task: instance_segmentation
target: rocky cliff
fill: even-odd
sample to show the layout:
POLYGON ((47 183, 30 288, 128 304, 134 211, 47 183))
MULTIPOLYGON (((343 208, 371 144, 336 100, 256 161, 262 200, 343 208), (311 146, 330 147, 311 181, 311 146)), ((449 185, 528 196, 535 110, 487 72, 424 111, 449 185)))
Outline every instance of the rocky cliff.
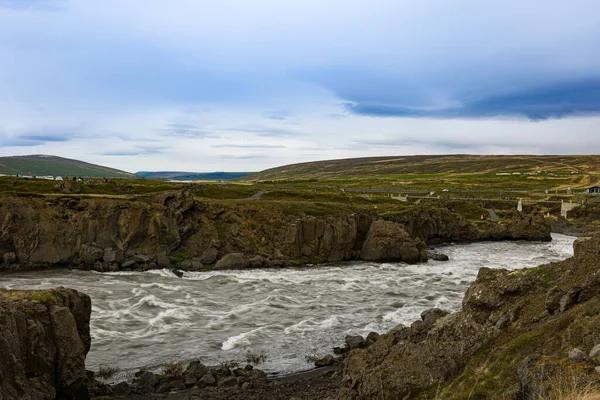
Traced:
POLYGON ((374 246, 382 254, 369 256, 365 259, 403 259, 415 261, 414 252, 422 252, 422 242, 433 243, 449 241, 500 240, 505 239, 550 240, 549 226, 542 218, 518 214, 503 222, 473 221, 446 208, 429 206, 401 207, 404 212, 377 214, 376 210, 346 205, 278 202, 274 201, 213 201, 194 199, 190 192, 183 190, 128 199, 103 197, 57 196, 8 196, 0 199, 0 269, 33 268, 64 265, 107 271, 138 268, 173 267, 188 269, 206 268, 229 253, 241 253, 245 259, 241 265, 258 267, 296 263, 332 262, 360 258, 361 253, 368 254, 363 245, 373 223, 382 217, 398 225, 396 229, 405 232, 415 243, 400 235, 394 240, 374 246), (403 247, 407 257, 392 257, 395 246, 403 247))
POLYGON ((569 398, 566 393, 579 394, 586 390, 600 394, 600 338, 598 334, 600 323, 600 239, 578 239, 575 244, 575 256, 566 261, 518 271, 482 268, 477 279, 469 288, 464 298, 462 312, 447 315, 442 312, 425 312, 421 321, 415 321, 410 327, 398 326, 368 348, 351 351, 345 364, 343 374, 344 387, 340 390, 340 399, 396 398, 401 399, 514 399, 569 398))
POLYGON ((63 399, 84 400, 89 398, 85 365, 85 357, 90 347, 90 327, 91 300, 88 296, 70 289, 61 288, 52 290, 36 291, 14 291, 0 289, 0 399, 6 400, 19 399, 26 400, 63 399))

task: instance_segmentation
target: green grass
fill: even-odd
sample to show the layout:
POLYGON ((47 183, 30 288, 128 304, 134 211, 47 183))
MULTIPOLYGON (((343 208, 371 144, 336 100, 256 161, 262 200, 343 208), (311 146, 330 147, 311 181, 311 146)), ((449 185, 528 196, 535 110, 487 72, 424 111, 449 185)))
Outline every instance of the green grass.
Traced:
POLYGON ((489 188, 500 190, 539 190, 570 186, 575 187, 586 187, 591 179, 600 173, 600 159, 595 156, 480 156, 455 155, 445 156, 378 157, 322 161, 290 165, 271 169, 243 178, 244 181, 260 181, 264 183, 279 182, 297 186, 302 182, 307 186, 309 181, 320 186, 377 188, 394 186, 407 189, 440 190, 444 188, 482 190, 489 188), (539 170, 545 173, 535 176, 498 176, 497 173, 528 172, 539 170), (580 175, 570 175, 570 171, 580 171, 580 175), (557 173, 560 177, 551 177, 547 173, 557 173))
POLYGON ((213 221, 219 238, 221 240, 225 239, 225 238, 227 234, 227 223, 221 219, 217 219, 213 221))
POLYGON ((70 177, 74 176, 89 177, 126 178, 133 178, 135 174, 98 165, 87 163, 81 161, 52 156, 42 156, 35 155, 31 156, 0 157, 0 174, 18 175, 55 176, 70 177))

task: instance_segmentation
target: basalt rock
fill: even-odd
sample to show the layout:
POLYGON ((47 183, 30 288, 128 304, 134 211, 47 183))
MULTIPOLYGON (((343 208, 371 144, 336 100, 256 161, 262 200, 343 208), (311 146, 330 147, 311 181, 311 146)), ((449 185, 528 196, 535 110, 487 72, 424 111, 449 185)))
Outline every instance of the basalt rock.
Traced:
POLYGON ((108 248, 104 250, 103 255, 103 261, 107 263, 111 263, 120 264, 124 262, 125 260, 125 256, 122 250, 108 248))
POLYGON ((2 196, 0 203, 0 254, 3 258, 0 269, 33 269, 55 266, 73 266, 88 269, 96 262, 134 269, 133 261, 144 268, 156 262, 163 267, 189 259, 208 265, 214 264, 220 256, 238 252, 250 259, 258 254, 271 262, 253 259, 251 267, 266 267, 340 261, 362 258, 368 260, 418 262, 430 259, 424 243, 511 239, 550 240, 549 229, 544 219, 533 215, 519 213, 498 223, 489 221, 475 224, 449 209, 432 205, 415 205, 396 212, 378 215, 374 210, 352 205, 341 211, 336 205, 319 211, 319 215, 309 215, 305 206, 290 210, 279 203, 249 202, 244 203, 206 202, 195 199, 188 189, 126 199, 96 197, 26 196, 2 196))
POLYGON ((218 261, 213 268, 215 270, 223 270, 240 269, 247 268, 249 262, 245 258, 243 254, 239 253, 232 253, 228 254, 218 261))
POLYGON ((378 220, 372 223, 360 253, 361 259, 369 261, 403 261, 409 263, 415 263, 419 261, 420 255, 420 251, 415 242, 402 227, 402 225, 389 221, 378 220))
POLYGON ((538 399, 540 393, 551 394, 559 382, 600 392, 600 376, 595 370, 597 361, 588 357, 597 342, 597 328, 600 324, 600 293, 594 290, 584 292, 584 287, 594 285, 592 277, 599 271, 600 239, 578 241, 574 247, 575 256, 565 261, 516 271, 482 268, 465 295, 462 312, 446 315, 439 311, 426 312, 409 328, 400 326, 383 335, 369 347, 351 351, 343 367, 344 385, 337 396, 341 399, 361 399, 384 398, 413 399, 442 398, 452 400, 471 398, 484 399, 497 397, 499 393, 505 398, 520 399, 538 399), (560 311, 560 302, 567 295, 569 306, 560 311), (573 353, 569 359, 569 351, 575 348, 582 349, 573 353))
POLYGON ((319 358, 314 361, 314 365, 317 367, 321 367, 330 366, 334 364, 335 363, 335 359, 332 354, 327 354, 327 355, 321 358, 319 358))
POLYGON ((89 350, 91 341, 89 327, 91 308, 91 302, 88 296, 69 289, 60 288, 51 290, 35 291, 24 291, 0 290, 0 398, 30 400, 59 398, 76 400, 89 398, 85 365, 85 356, 89 350))
POLYGON ((214 263, 217 259, 218 254, 218 250, 213 247, 211 247, 203 252, 200 258, 200 261, 204 264, 210 264, 214 263))

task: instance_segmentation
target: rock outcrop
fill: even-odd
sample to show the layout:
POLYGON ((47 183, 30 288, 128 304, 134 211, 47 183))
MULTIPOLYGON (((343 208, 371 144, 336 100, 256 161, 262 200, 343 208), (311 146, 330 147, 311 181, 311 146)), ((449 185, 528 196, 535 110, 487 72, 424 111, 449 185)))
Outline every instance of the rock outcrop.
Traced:
POLYGON ((225 256, 216 263, 213 269, 216 270, 242 269, 248 267, 248 262, 245 258, 243 254, 239 253, 230 253, 225 256))
POLYGON ((416 237, 429 244, 434 244, 446 242, 457 242, 517 240, 551 241, 551 231, 550 224, 540 215, 534 213, 528 214, 514 211, 510 217, 498 222, 486 220, 475 223, 470 222, 460 213, 452 212, 447 208, 428 204, 416 206, 399 212, 383 215, 388 220, 400 223, 412 237, 416 237))
POLYGON ((340 399, 365 399, 380 398, 429 399, 480 399, 497 398, 538 399, 539 393, 551 393, 552 385, 556 388, 557 382, 580 383, 600 393, 600 374, 595 372, 599 361, 588 356, 599 354, 598 329, 600 321, 600 239, 578 239, 574 245, 575 256, 563 262, 516 271, 482 268, 477 278, 465 294, 462 312, 447 315, 439 309, 422 314, 422 320, 414 322, 410 327, 399 326, 381 337, 368 348, 350 351, 342 374, 344 385, 339 394, 340 399))
POLYGON ((89 350, 91 341, 89 324, 91 309, 91 301, 88 296, 71 289, 60 288, 51 290, 33 291, 0 290, 0 399, 20 399, 24 400, 61 399, 85 400, 89 398, 85 365, 85 356, 89 350))
POLYGON ((516 213, 500 222, 474 222, 446 208, 429 205, 402 207, 400 212, 377 214, 374 210, 355 206, 323 205, 316 215, 307 214, 305 204, 297 204, 295 208, 275 202, 225 202, 196 200, 187 189, 128 199, 75 196, 7 196, 0 201, 0 269, 34 269, 60 265, 99 271, 163 268, 194 269, 211 268, 216 261, 231 253, 242 253, 247 260, 253 259, 252 267, 262 267, 352 260, 361 258, 374 261, 401 260, 408 262, 426 261, 425 243, 513 239, 550 240, 549 226, 541 217, 516 213))
POLYGON ((372 223, 362 247, 360 255, 361 260, 382 262, 383 261, 403 261, 412 264, 422 260, 421 249, 417 248, 417 244, 407 233, 400 224, 389 221, 378 220, 372 223))

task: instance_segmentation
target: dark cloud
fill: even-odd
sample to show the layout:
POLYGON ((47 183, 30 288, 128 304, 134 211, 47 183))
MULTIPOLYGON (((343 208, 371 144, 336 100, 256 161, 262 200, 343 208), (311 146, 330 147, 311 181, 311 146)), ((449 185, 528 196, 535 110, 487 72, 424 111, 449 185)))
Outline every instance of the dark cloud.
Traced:
MULTIPOLYGON (((435 147, 449 150, 468 149, 475 149, 481 147, 481 142, 470 141, 462 138, 454 140, 439 140, 431 139, 427 140, 407 139, 400 137, 381 140, 360 140, 354 141, 350 146, 355 149, 367 147, 385 148, 394 147, 435 147)), ((501 146, 497 144, 486 141, 485 146, 501 146)))
POLYGON ((23 146, 28 147, 42 145, 51 142, 66 142, 72 139, 76 135, 72 133, 52 132, 38 131, 32 131, 23 133, 9 136, 9 135, 0 131, 0 145, 4 147, 14 147, 23 146))
POLYGON ((466 99, 460 107, 453 107, 437 109, 427 109, 411 108, 394 105, 358 101, 345 103, 345 109, 355 114, 384 117, 413 117, 436 118, 479 118, 505 116, 523 116, 533 120, 544 120, 552 118, 561 118, 573 115, 579 115, 600 114, 600 78, 572 82, 562 82, 500 95, 492 95, 486 98, 472 100, 466 99))
POLYGON ((43 142, 37 141, 25 140, 18 138, 0 138, 0 146, 3 147, 31 147, 41 145, 43 144, 43 142))
POLYGON ((47 142, 64 142, 70 140, 71 135, 54 135, 50 134, 46 135, 42 134, 31 134, 27 135, 20 135, 19 138, 25 141, 31 141, 44 143, 47 142))

